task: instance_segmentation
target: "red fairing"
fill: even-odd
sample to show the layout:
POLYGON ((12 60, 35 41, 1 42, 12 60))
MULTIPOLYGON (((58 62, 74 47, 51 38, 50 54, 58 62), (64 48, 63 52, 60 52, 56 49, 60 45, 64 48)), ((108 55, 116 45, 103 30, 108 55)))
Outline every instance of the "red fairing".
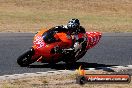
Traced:
POLYGON ((102 35, 100 32, 86 32, 86 33, 88 37, 88 44, 86 48, 89 49, 95 46, 99 41, 102 35))
MULTIPOLYGON (((68 37, 67 34, 63 33, 57 33, 55 36, 59 38, 60 40, 61 38, 61 41, 52 43, 50 44, 45 43, 43 39, 42 35, 44 32, 45 31, 41 32, 43 31, 39 32, 39 33, 35 35, 33 42, 34 46, 33 44, 33 47, 35 51, 35 55, 31 58, 33 59, 37 58, 41 56, 43 56, 43 58, 47 58, 45 60, 45 62, 50 62, 52 60, 57 61, 57 59, 62 55, 60 54, 52 54, 51 51, 54 47, 58 46, 62 48, 67 48, 71 47, 72 43, 72 39, 69 35, 68 37)), ((101 37, 101 33, 99 32, 86 32, 86 35, 82 33, 80 33, 76 36, 74 37, 79 38, 86 37, 87 39, 87 45, 86 50, 87 50, 95 46, 99 41, 101 37)))
MULTIPOLYGON (((62 48, 67 48, 71 47, 72 43, 72 39, 69 35, 68 37, 67 34, 63 33, 55 33, 57 34, 53 36, 56 37, 61 41, 54 42, 49 44, 44 41, 42 35, 44 32, 41 31, 37 33, 34 38, 33 43, 35 45, 31 46, 34 48, 35 52, 34 56, 31 58, 33 59, 37 58, 41 56, 44 57, 42 59, 44 60, 45 58, 45 62, 51 62, 49 61, 54 60, 55 63, 59 57, 63 55, 60 54, 52 54, 51 52, 53 48, 54 50, 54 47, 58 46, 62 48)), ((40 59, 39 61, 41 61, 40 59)))

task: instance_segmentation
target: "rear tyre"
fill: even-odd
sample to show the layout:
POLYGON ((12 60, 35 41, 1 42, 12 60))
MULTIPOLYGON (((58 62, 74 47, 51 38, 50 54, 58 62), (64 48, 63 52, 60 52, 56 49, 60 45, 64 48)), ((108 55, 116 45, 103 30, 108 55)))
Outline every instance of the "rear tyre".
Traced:
POLYGON ((25 67, 30 66, 28 65, 32 63, 35 62, 31 59, 34 53, 34 51, 35 50, 31 49, 27 51, 23 54, 17 58, 17 62, 21 67, 25 67))
POLYGON ((79 53, 79 56, 78 54, 76 58, 73 54, 73 56, 68 56, 70 57, 65 58, 64 62, 67 64, 74 64, 74 63, 85 55, 87 51, 82 51, 84 52, 79 53))

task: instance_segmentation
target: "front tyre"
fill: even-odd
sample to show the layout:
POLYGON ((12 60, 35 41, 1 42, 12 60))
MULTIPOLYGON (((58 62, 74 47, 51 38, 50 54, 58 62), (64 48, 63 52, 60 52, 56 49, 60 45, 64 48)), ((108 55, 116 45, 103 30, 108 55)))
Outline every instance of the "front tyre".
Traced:
POLYGON ((30 66, 28 65, 32 63, 35 62, 31 59, 34 53, 34 51, 35 50, 31 49, 27 51, 23 54, 17 58, 17 62, 21 67, 25 67, 30 66))

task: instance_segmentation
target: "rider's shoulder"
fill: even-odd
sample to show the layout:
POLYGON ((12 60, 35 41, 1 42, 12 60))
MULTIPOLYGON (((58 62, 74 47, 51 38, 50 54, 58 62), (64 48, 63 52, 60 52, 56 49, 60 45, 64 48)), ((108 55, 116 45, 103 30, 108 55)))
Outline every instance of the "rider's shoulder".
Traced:
POLYGON ((80 32, 85 33, 86 32, 84 27, 82 26, 79 27, 80 31, 80 32))
POLYGON ((68 29, 63 25, 59 25, 61 26, 56 26, 53 28, 58 29, 68 29))
POLYGON ((62 25, 60 26, 56 26, 51 28, 50 30, 57 33, 58 32, 67 32, 68 30, 62 25))
POLYGON ((82 26, 80 26, 80 29, 84 30, 86 29, 82 26))

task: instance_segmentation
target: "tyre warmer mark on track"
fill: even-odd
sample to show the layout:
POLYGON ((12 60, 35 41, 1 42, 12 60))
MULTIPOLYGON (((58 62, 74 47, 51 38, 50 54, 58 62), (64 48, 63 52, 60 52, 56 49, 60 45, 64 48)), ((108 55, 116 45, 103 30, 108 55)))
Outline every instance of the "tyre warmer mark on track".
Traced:
MULTIPOLYGON (((6 75, 0 76, 0 81, 7 80, 23 78, 37 76, 43 76, 52 75, 63 74, 61 73, 65 74, 69 74, 75 72, 74 70, 60 70, 56 71, 52 71, 42 72, 30 73, 16 74, 10 75, 6 75)), ((130 70, 131 69, 132 71, 132 65, 127 65, 125 66, 119 66, 105 67, 90 68, 86 68, 86 70, 90 71, 91 70, 95 70, 93 71, 100 70, 111 72, 118 72, 126 70, 130 70)))

